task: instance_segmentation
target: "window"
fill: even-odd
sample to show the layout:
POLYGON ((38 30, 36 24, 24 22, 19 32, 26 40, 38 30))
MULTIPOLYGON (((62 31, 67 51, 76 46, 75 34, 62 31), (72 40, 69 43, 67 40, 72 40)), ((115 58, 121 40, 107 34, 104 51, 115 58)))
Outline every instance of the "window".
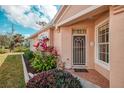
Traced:
POLYGON ((106 63, 109 63, 109 26, 108 22, 106 23, 105 23, 102 25, 98 27, 98 38, 97 36, 98 40, 97 39, 98 42, 98 60, 102 61, 106 63))
POLYGON ((72 34, 86 34, 86 29, 72 29, 72 34))

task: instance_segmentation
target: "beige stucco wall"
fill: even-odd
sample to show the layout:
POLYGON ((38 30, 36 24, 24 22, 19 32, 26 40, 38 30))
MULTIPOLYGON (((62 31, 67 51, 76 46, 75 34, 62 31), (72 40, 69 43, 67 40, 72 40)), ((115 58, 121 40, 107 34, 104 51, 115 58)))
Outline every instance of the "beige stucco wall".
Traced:
POLYGON ((90 44, 91 42, 94 43, 94 25, 93 21, 85 21, 87 22, 83 22, 77 23, 73 25, 65 27, 61 27, 60 30, 60 32, 56 34, 59 34, 54 37, 59 38, 55 41, 53 42, 56 42, 57 45, 54 46, 59 48, 59 50, 61 50, 61 57, 63 62, 66 62, 66 68, 71 68, 72 66, 72 60, 73 62, 72 57, 72 28, 85 28, 87 31, 86 38, 87 38, 86 42, 87 40, 86 47, 87 49, 86 54, 87 58, 86 60, 87 68, 92 69, 94 68, 94 48, 93 44, 91 47, 90 44), (61 47, 62 49, 60 49, 61 47), (59 44, 61 45, 58 45, 59 44))
MULTIPOLYGON (((95 69, 101 74, 109 80, 110 76, 110 72, 109 74, 110 71, 100 65, 96 62, 98 60, 95 60, 95 69)), ((109 18, 109 12, 108 12, 101 14, 95 21, 95 27, 97 25, 108 18, 109 18)), ((95 42, 97 43, 96 40, 95 42)), ((96 34, 96 31, 95 32, 96 34)), ((96 52, 96 51, 95 50, 95 52, 96 52)))
POLYGON ((71 63, 72 59, 71 61, 71 55, 72 51, 71 50, 72 44, 71 40, 72 38, 71 33, 73 32, 71 32, 69 27, 61 27, 61 30, 60 28, 62 35, 61 33, 62 37, 62 53, 61 58, 62 56, 62 61, 66 63, 65 67, 67 68, 71 68, 71 64, 73 63, 71 63))
POLYGON ((110 62, 111 60, 110 67, 110 87, 123 87, 124 89, 124 12, 122 12, 118 14, 114 15, 113 13, 113 9, 111 6, 110 19, 110 45, 111 43, 110 50, 110 62))
POLYGON ((58 29, 54 29, 53 34, 53 42, 54 40, 53 44, 57 51, 60 56, 62 53, 62 45, 61 47, 62 43, 61 40, 62 42, 61 38, 62 40, 62 35, 60 34, 62 34, 60 30, 58 29))
POLYGON ((49 43, 51 44, 48 45, 53 46, 54 46, 54 29, 50 29, 49 34, 49 41, 50 39, 49 43))

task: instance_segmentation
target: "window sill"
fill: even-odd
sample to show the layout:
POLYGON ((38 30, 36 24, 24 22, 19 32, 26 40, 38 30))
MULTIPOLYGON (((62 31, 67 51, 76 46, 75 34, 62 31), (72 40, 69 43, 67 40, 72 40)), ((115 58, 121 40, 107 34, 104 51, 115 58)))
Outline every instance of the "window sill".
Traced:
POLYGON ((110 66, 109 63, 105 63, 105 62, 100 60, 96 60, 96 64, 97 64, 107 70, 110 70, 110 66))

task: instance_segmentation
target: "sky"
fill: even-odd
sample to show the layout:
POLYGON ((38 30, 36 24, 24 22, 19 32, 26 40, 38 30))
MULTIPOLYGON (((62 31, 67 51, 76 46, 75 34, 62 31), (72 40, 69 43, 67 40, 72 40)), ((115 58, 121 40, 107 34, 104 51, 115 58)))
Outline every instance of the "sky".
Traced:
POLYGON ((43 27, 37 24, 36 23, 40 21, 40 22, 44 22, 49 23, 53 18, 57 12, 60 8, 62 6, 58 5, 26 5, 28 6, 24 5, 23 6, 21 5, 6 5, 8 6, 2 5, 4 6, 0 6, 0 33, 4 33, 12 31, 12 23, 14 27, 14 32, 17 33, 19 33, 25 36, 26 37, 27 37, 35 33, 41 29, 43 27))

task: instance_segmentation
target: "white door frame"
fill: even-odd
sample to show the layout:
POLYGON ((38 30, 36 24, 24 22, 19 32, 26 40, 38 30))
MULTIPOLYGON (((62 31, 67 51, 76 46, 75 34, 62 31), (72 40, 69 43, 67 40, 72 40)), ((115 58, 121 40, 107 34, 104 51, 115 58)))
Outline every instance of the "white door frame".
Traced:
MULTIPOLYGON (((84 34, 72 34, 72 48, 71 46, 72 50, 72 54, 71 52, 72 56, 72 60, 71 64, 72 68, 86 68, 87 64, 87 33, 84 34), (73 62, 73 37, 75 36, 85 36, 85 65, 74 65, 73 62)), ((87 30, 85 31, 87 32, 87 30)))

